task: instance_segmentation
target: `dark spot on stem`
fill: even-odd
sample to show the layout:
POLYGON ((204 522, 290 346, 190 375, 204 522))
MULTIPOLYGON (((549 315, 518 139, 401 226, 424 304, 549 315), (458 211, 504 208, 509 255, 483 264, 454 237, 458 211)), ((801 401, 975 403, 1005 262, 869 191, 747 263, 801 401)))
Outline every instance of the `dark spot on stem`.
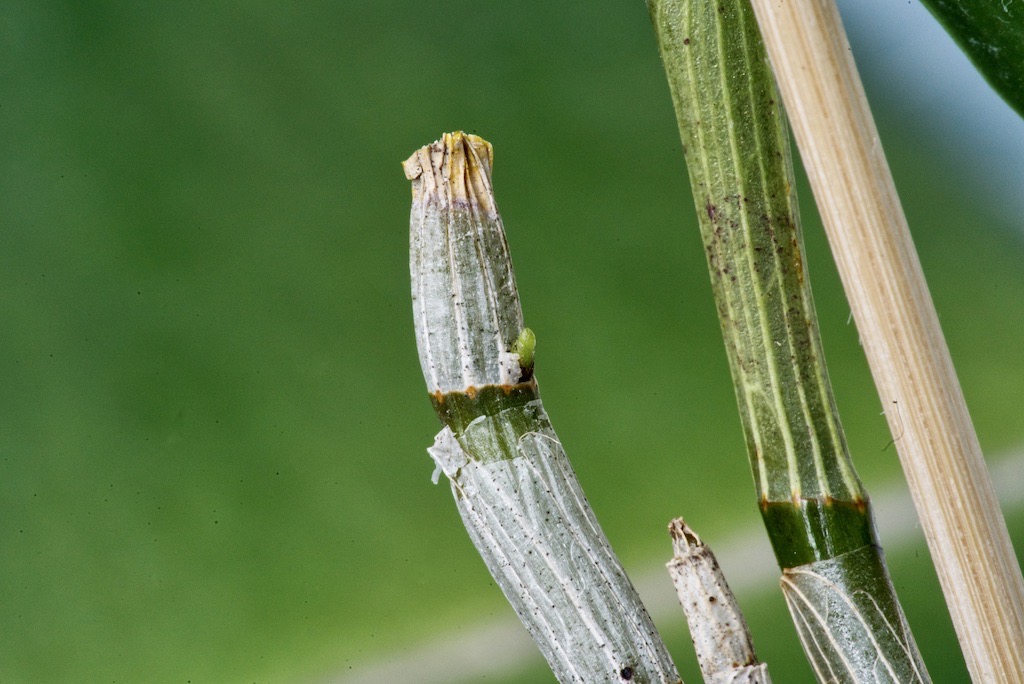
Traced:
POLYGON ((629 681, 633 679, 634 672, 633 667, 627 666, 621 669, 619 673, 621 679, 625 681, 629 681))

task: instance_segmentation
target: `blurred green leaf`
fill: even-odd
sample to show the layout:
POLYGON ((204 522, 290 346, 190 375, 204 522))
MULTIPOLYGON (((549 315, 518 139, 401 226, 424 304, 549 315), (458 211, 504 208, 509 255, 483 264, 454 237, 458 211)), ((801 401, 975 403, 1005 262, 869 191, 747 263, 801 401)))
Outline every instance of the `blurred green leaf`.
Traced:
POLYGON ((1024 116, 1024 6, 1011 0, 1000 0, 996 2, 975 2, 971 0, 922 0, 923 5, 936 17, 990 84, 1018 113, 1024 116))

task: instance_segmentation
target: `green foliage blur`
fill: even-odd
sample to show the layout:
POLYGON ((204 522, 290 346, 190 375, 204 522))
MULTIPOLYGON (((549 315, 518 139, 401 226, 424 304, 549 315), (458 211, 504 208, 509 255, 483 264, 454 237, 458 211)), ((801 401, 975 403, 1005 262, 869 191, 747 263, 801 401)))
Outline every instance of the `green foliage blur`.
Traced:
MULTIPOLYGON (((464 535, 446 486, 431 486, 428 447, 437 429, 418 366, 410 316, 407 235, 410 192, 399 163, 417 148, 456 128, 479 134, 496 146, 495 183, 515 261, 528 325, 538 334, 537 369, 547 407, 603 526, 629 569, 663 563, 669 552, 665 523, 681 514, 710 541, 760 523, 667 88, 643 3, 221 2, 183 4, 99 0, 90 3, 9 0, 0 7, 0 325, 0 679, 4 682, 285 682, 327 680, 369 661, 420 645, 448 628, 511 613, 464 535)), ((984 448, 995 454, 1023 439, 1024 235, 975 191, 924 128, 877 102, 882 134, 984 448)), ((897 459, 806 187, 801 187, 809 261, 833 382, 858 467, 869 488, 899 476, 897 459)), ((922 646, 953 643, 926 554, 900 566, 928 587, 921 601, 936 615, 913 625, 922 646)), ((791 634, 781 598, 767 593, 757 624, 791 634)), ((678 629, 671 645, 681 663, 692 658, 678 629)))

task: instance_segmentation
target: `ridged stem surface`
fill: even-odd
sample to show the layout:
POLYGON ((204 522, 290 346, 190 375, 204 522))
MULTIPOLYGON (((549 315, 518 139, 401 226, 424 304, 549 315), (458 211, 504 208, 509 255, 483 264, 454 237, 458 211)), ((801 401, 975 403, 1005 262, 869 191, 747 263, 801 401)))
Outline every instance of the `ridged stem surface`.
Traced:
POLYGON ((1024 682, 1024 581, 965 402, 834 0, 754 0, 753 4, 856 324, 970 673, 976 682, 1024 682))
POLYGON ((649 5, 676 110, 716 302, 764 522, 784 576, 782 586, 808 656, 821 681, 874 682, 877 672, 894 673, 891 681, 927 681, 927 677, 878 548, 868 497, 854 471, 828 379, 803 256, 788 140, 778 95, 749 0, 650 0, 649 5), (853 563, 859 582, 844 582, 853 575, 827 569, 853 563), (830 582, 802 582, 806 576, 829 576, 830 582), (848 638, 853 624, 866 626, 863 632, 848 638))
POLYGON ((656 629, 597 522, 542 405, 533 373, 534 335, 522 326, 522 314, 504 231, 491 188, 491 146, 479 137, 454 132, 416 152, 405 164, 406 176, 414 183, 411 222, 411 270, 416 332, 422 369, 433 404, 443 427, 428 452, 449 482, 466 530, 495 580, 538 645, 559 682, 632 682, 650 684, 681 684, 681 680, 656 629))

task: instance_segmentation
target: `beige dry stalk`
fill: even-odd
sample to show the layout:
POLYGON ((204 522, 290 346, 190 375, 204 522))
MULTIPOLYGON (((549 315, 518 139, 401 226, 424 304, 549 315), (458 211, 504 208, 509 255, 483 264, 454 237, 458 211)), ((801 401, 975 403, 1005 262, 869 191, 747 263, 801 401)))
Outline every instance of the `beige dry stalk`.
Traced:
POLYGON ((1020 682, 1024 676, 1024 584, 938 320, 834 1, 824 0, 753 0, 753 5, 881 399, 970 672, 976 682, 1020 682))

